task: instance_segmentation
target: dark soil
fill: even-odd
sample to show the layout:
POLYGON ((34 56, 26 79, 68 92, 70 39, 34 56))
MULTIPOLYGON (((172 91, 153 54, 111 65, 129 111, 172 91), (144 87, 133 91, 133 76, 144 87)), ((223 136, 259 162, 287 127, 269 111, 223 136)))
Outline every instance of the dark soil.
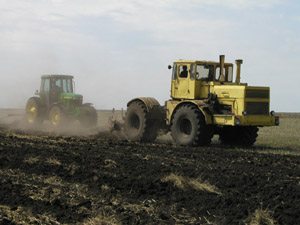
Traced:
POLYGON ((71 137, 57 136, 46 134, 26 133, 1 129, 0 134, 0 224, 164 224, 244 224, 257 209, 268 210, 277 224, 300 224, 300 156, 289 156, 277 154, 259 154, 256 149, 237 149, 223 148, 219 145, 214 145, 210 147, 180 147, 165 143, 143 144, 117 140, 104 133, 93 137, 71 137), (172 173, 190 179, 201 179, 208 182, 219 190, 221 194, 189 188, 181 189, 170 182, 162 181, 172 173))

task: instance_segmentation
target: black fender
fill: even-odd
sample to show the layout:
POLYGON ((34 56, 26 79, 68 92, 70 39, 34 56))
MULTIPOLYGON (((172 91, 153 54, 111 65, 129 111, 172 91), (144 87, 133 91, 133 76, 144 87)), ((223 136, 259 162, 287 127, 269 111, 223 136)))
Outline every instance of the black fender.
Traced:
POLYGON ((140 102, 145 105, 146 108, 148 113, 148 118, 151 119, 157 119, 164 120, 166 116, 165 109, 166 108, 162 107, 156 99, 151 97, 138 97, 140 98, 135 98, 131 100, 127 103, 127 107, 129 107, 130 104, 137 101, 138 102, 140 102))
POLYGON ((207 104, 205 101, 201 100, 184 100, 177 104, 174 110, 173 110, 171 118, 173 118, 174 114, 178 108, 182 106, 183 105, 188 104, 195 105, 201 112, 205 118, 206 125, 207 124, 212 124, 213 122, 212 116, 213 114, 213 110, 211 106, 212 105, 207 104))

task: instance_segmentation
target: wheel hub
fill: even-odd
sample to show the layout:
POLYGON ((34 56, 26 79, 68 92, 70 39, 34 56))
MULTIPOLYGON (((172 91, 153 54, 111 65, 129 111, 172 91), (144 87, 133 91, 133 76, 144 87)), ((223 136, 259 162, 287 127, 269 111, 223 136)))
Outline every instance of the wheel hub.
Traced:
POLYGON ((29 123, 33 123, 35 121, 37 113, 36 107, 32 106, 30 106, 28 111, 27 118, 27 119, 29 123))
POLYGON ((179 126, 179 130, 181 134, 185 136, 189 136, 191 134, 192 130, 192 125, 190 120, 186 118, 184 118, 180 121, 179 126))
POLYGON ((52 114, 51 121, 53 125, 58 125, 60 118, 60 117, 59 113, 55 112, 52 114))
POLYGON ((132 114, 134 115, 131 115, 130 119, 130 123, 131 127, 137 130, 140 128, 140 119, 138 115, 136 114, 132 114))

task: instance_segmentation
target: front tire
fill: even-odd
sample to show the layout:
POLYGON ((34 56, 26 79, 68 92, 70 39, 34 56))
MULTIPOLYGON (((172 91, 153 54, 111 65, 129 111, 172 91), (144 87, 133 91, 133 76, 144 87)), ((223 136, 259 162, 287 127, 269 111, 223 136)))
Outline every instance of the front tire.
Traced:
POLYGON ((183 105, 176 111, 173 117, 171 127, 171 134, 173 139, 177 144, 182 145, 192 146, 205 145, 209 144, 213 135, 213 128, 211 125, 207 125, 204 117, 200 110, 196 106, 192 105, 183 105))
POLYGON ((51 124, 56 127, 62 127, 62 126, 67 124, 68 122, 67 118, 65 114, 61 108, 62 107, 57 106, 53 106, 51 110, 50 109, 49 117, 51 124))
POLYGON ((26 108, 26 119, 28 123, 33 125, 40 124, 43 122, 44 116, 44 112, 45 110, 39 97, 32 97, 27 101, 26 108))
POLYGON ((222 144, 230 145, 235 146, 252 147, 255 142, 258 135, 258 127, 254 126, 246 126, 236 127, 230 126, 226 126, 220 129, 219 138, 220 139, 222 144))
POLYGON ((136 101, 130 104, 127 110, 125 120, 125 133, 129 140, 136 141, 147 142, 151 142, 155 140, 158 134, 159 126, 159 119, 154 120, 149 118, 151 113, 147 111, 146 106, 141 102, 136 101))

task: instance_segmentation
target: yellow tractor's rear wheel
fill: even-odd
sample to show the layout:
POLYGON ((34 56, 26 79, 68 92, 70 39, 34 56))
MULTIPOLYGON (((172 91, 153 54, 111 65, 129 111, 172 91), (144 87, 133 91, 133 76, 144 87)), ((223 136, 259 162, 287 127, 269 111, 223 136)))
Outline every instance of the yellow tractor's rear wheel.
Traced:
POLYGON ((146 107, 143 103, 136 101, 134 101, 129 105, 126 113, 125 122, 125 133, 128 138, 129 139, 133 141, 150 142, 154 141, 156 138, 158 134, 159 126, 159 120, 151 119, 149 118, 150 112, 147 111, 146 107))
POLYGON ((41 102, 40 98, 36 97, 32 97, 27 101, 26 108, 26 119, 28 123, 33 125, 42 123, 42 122, 44 118, 44 108, 41 102))
POLYGON ((67 124, 67 118, 65 114, 61 108, 62 107, 57 106, 53 106, 51 110, 50 111, 49 118, 52 125, 56 127, 60 127, 67 124))

